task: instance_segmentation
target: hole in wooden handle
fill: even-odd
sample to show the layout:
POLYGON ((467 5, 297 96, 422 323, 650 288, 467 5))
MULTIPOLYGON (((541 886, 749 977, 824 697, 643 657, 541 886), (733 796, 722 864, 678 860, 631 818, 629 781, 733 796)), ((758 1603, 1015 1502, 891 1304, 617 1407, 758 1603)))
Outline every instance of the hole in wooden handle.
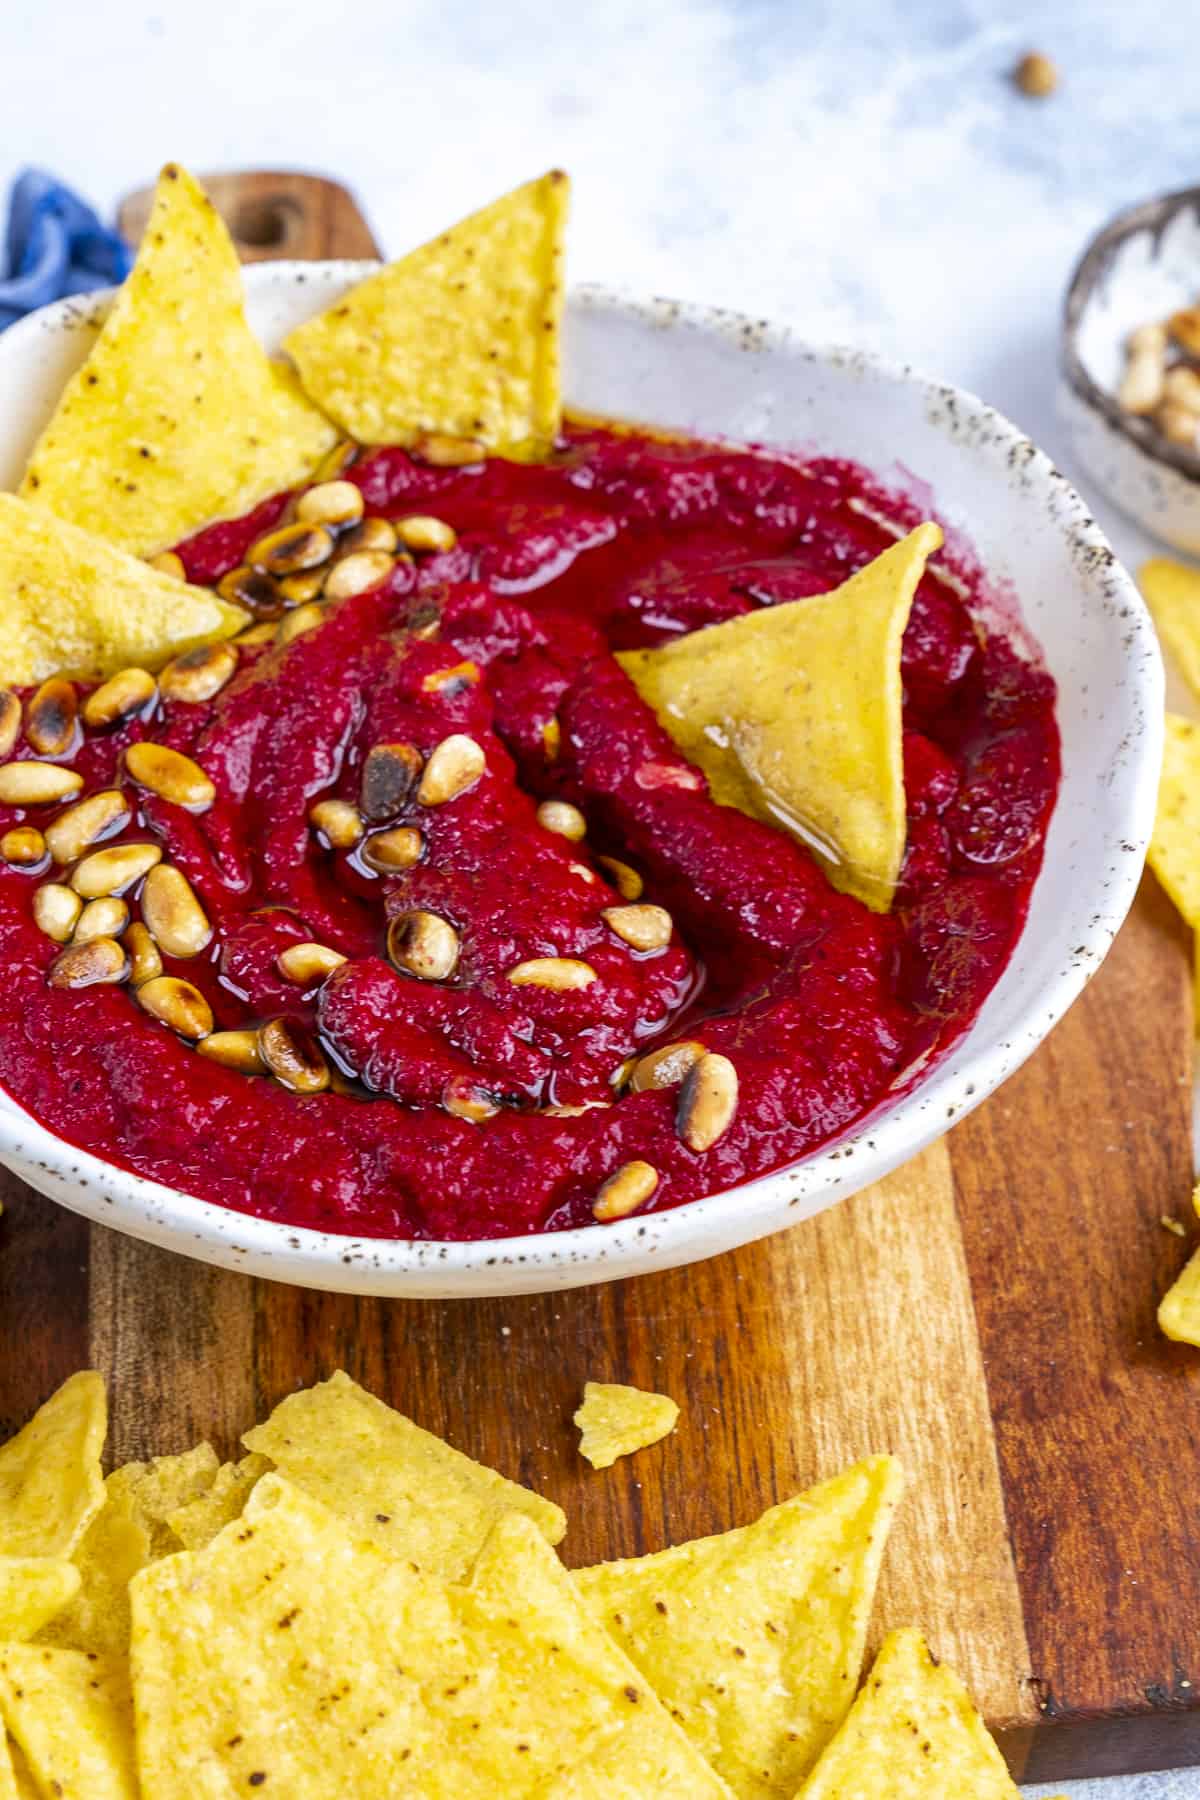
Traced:
POLYGON ((231 222, 234 237, 249 248, 259 250, 274 249, 284 245, 300 225, 300 210, 293 199, 280 195, 252 199, 239 204, 231 222))

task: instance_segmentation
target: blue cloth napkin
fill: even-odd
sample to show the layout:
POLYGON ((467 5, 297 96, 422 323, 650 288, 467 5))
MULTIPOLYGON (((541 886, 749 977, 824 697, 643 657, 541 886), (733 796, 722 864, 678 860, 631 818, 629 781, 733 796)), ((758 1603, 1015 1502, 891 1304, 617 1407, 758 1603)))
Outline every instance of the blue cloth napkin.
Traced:
POLYGON ((131 267, 132 253, 115 231, 106 227, 96 213, 73 191, 41 169, 29 168, 20 173, 10 190, 3 256, 0 260, 0 331, 27 313, 59 298, 122 282, 131 267))

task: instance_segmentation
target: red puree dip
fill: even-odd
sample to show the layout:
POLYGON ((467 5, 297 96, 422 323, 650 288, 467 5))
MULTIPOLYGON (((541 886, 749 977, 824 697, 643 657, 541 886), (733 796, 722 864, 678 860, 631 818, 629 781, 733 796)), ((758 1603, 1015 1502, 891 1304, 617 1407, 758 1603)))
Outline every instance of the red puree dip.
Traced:
MULTIPOLYGON (((33 894, 55 867, 0 869, 0 1081, 55 1133, 118 1164, 226 1206, 293 1224, 374 1237, 477 1239, 586 1225, 604 1180, 634 1158, 659 1172, 646 1211, 672 1207, 794 1162, 877 1108, 967 1027, 1007 961, 1025 915, 1059 778, 1054 682, 994 622, 980 573, 961 557, 920 584, 904 644, 908 851, 893 913, 881 917, 834 890, 807 851, 782 833, 713 803, 609 653, 836 586, 919 516, 858 468, 572 427, 552 464, 430 467, 395 449, 366 454, 349 471, 373 517, 431 514, 456 528, 455 549, 400 560, 381 589, 328 605, 321 626, 284 644, 242 649, 237 674, 204 704, 158 700, 130 725, 80 733, 71 761, 85 789, 126 783, 133 814, 117 838, 153 839, 193 885, 215 930, 203 955, 164 966, 202 988, 221 1031, 284 1017, 305 1022, 336 1072, 334 1090, 308 1095, 213 1063, 138 1006, 124 985, 58 990, 46 978, 60 949, 32 921, 33 894), (425 756, 453 733, 469 736, 487 756, 480 779, 443 805, 408 800, 374 829, 419 828, 425 857, 411 869, 373 874, 359 848, 336 850, 308 822, 314 800, 359 800, 364 758, 379 743, 411 743, 425 756), (687 1149, 677 1129, 680 1087, 630 1093, 613 1079, 631 1055, 686 1038, 730 1059, 738 1078, 737 1112, 711 1149, 687 1149), (193 813, 128 783, 121 756, 147 736, 189 754, 216 784, 215 804, 193 813), (452 924, 461 948, 450 978, 424 981, 388 962, 387 925, 415 908, 452 924), (639 952, 609 928, 603 910, 621 904, 602 856, 630 864, 676 928, 666 948, 639 952), (300 988, 278 971, 279 952, 312 939, 348 958, 328 979, 300 988), (567 991, 511 983, 514 966, 544 956, 587 963, 596 978, 567 991), (575 804, 588 821, 582 843, 541 828, 534 809, 551 796, 575 804)), ((286 509, 286 495, 179 546, 191 580, 215 583, 286 509)), ((0 827, 50 821, 62 807, 0 808, 0 827)))

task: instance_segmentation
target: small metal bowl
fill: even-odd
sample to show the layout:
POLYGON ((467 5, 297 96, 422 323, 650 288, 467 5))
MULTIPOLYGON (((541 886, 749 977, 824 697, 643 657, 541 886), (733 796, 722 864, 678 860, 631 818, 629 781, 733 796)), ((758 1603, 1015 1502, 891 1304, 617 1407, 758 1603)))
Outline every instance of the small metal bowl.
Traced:
POLYGON ((1190 188, 1139 204, 1119 214, 1090 241, 1073 273, 1065 298, 1058 408, 1081 464, 1110 498, 1154 536, 1179 549, 1200 555, 1200 451, 1167 441, 1150 418, 1129 414, 1115 398, 1125 364, 1125 340, 1136 327, 1165 318, 1200 299, 1200 188, 1190 188))

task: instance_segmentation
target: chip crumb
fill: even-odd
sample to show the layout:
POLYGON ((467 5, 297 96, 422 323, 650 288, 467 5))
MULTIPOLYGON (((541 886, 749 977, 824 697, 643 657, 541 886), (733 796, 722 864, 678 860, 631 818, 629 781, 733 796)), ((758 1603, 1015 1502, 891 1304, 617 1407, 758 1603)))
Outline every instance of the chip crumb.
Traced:
POLYGON ((670 1397, 625 1385, 589 1381, 585 1385, 583 1400, 572 1420, 581 1432, 580 1453, 597 1469, 610 1467, 617 1459, 659 1441, 675 1428, 680 1408, 670 1397))

